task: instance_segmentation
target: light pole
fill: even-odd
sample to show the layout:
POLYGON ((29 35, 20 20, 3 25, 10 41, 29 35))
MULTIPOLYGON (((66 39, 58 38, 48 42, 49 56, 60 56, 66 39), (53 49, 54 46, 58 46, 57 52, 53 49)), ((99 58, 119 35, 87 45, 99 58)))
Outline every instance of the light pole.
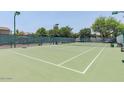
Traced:
POLYGON ((16 38, 16 15, 20 15, 20 12, 16 11, 14 14, 14 48, 16 48, 16 40, 15 42, 16 38))

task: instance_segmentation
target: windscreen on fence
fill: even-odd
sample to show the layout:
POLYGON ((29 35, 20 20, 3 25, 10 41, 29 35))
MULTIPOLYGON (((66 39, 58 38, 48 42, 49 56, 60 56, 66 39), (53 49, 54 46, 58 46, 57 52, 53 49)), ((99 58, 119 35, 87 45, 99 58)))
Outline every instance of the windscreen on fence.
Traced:
MULTIPOLYGON (((14 47, 14 43, 16 46, 16 47, 20 47, 35 46, 47 44, 53 45, 64 44, 74 43, 77 42, 84 43, 86 44, 87 42, 96 43, 96 42, 99 43, 108 43, 115 42, 115 39, 111 38, 105 38, 97 37, 93 37, 77 38, 72 38, 60 37, 56 37, 50 36, 52 37, 48 36, 47 37, 41 36, 39 37, 34 35, 22 36, 6 35, 0 35, 0 48, 10 48, 14 47)), ((120 41, 122 41, 121 39, 120 41)), ((82 45, 84 45, 83 43, 82 45)))
POLYGON ((42 37, 34 36, 30 35, 32 36, 21 36, 7 35, 0 35, 0 48, 12 48, 15 43, 16 45, 16 47, 22 47, 33 46, 47 44, 55 44, 68 43, 75 42, 75 38, 71 38, 59 37, 46 37, 40 36, 42 37))
POLYGON ((115 42, 115 38, 107 38, 95 37, 83 37, 85 38, 80 38, 79 41, 82 42, 95 42, 108 43, 114 43, 115 42))

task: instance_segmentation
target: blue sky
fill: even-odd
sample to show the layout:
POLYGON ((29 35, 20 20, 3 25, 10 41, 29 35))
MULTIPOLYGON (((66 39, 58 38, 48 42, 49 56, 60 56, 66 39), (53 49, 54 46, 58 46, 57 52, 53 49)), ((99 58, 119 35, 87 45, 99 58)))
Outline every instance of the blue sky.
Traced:
MULTIPOLYGON (((107 16, 105 17, 112 16, 123 22, 124 22, 124 20, 123 16, 124 14, 113 15, 111 15, 111 11, 105 11, 107 12, 103 11, 29 11, 31 12, 27 11, 21 11, 21 15, 17 16, 17 25, 16 25, 19 30, 27 32, 34 32, 40 27, 45 27, 46 29, 50 29, 54 26, 53 25, 57 23, 60 24, 60 27, 65 26, 70 26, 72 27, 74 32, 79 32, 80 29, 86 27, 90 27, 97 17, 102 16, 107 16)), ((2 12, 1 10, 0 15, 0 27, 2 26, 10 28, 12 31, 13 29, 13 13, 15 12, 10 11, 2 12)))

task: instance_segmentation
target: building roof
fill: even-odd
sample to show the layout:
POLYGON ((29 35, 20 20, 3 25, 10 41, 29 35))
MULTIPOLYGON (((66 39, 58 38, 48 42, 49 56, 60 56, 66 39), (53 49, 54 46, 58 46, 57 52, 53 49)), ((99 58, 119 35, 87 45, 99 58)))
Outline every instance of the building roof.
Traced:
POLYGON ((0 27, 0 30, 5 30, 9 31, 11 30, 7 27, 0 27))

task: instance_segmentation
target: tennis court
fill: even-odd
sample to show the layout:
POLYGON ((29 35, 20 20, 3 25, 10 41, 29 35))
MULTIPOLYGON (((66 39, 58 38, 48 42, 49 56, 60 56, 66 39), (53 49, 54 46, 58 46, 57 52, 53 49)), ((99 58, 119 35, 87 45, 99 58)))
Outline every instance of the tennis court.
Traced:
POLYGON ((0 49, 0 81, 11 81, 9 82, 17 81, 21 82, 22 81, 50 81, 67 81, 76 82, 78 81, 89 82, 102 81, 100 82, 109 81, 124 81, 124 63, 122 63, 123 57, 123 53, 121 53, 120 48, 116 47, 112 48, 111 49, 110 44, 106 43, 66 43, 68 44, 54 45, 47 45, 31 47, 23 48, 22 48, 0 49))

